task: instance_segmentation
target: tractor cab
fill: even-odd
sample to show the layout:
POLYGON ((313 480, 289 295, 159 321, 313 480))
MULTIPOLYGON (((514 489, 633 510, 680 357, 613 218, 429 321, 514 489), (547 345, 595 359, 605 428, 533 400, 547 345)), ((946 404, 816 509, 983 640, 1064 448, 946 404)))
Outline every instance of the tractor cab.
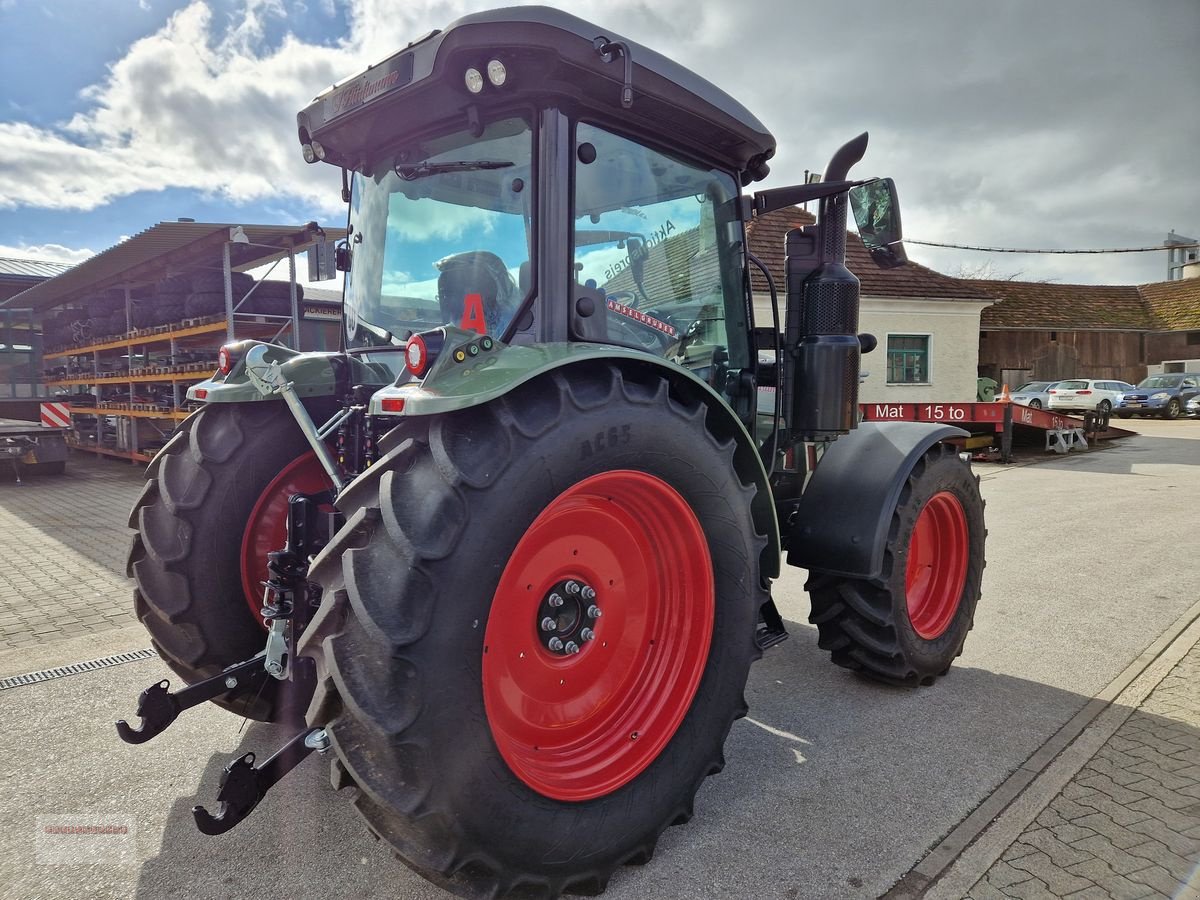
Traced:
MULTIPOLYGON (((652 51, 558 10, 522 7, 467 16, 320 96, 297 118, 305 158, 336 164, 346 170, 350 210, 348 242, 340 260, 347 270, 345 302, 346 348, 386 359, 380 348, 403 346, 411 335, 446 325, 487 334, 507 345, 588 342, 646 351, 689 369, 718 390, 750 383, 728 374, 751 368, 754 359, 746 288, 740 187, 764 176, 776 143, 760 122, 736 101, 704 80, 652 51)), ((750 398, 726 397, 733 405, 748 408, 750 398)))

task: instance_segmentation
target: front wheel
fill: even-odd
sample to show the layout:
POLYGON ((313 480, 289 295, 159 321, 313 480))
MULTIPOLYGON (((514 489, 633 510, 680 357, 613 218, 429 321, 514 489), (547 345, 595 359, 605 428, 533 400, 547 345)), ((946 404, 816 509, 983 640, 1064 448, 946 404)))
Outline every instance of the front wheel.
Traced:
POLYGON ((813 570, 806 586, 812 602, 810 621, 818 626, 820 647, 831 652, 834 663, 881 681, 908 686, 931 684, 959 656, 974 619, 984 565, 984 506, 975 477, 950 445, 938 444, 925 453, 910 472, 892 516, 881 576, 863 580, 813 570))
POLYGON ((1181 412, 1181 402, 1176 398, 1170 398, 1164 408, 1162 414, 1164 418, 1172 420, 1178 418, 1181 412))
POLYGON ((1134 414, 1130 412, 1118 410, 1115 414, 1121 419, 1128 419, 1132 418, 1134 414))
POLYGON ((416 872, 471 897, 600 892, 618 865, 648 860, 663 829, 688 820, 701 781, 723 766, 722 746, 733 720, 746 712, 743 690, 752 658, 757 609, 766 600, 758 565, 765 543, 750 515, 757 488, 736 473, 735 444, 697 397, 678 395, 657 375, 580 364, 538 380, 486 406, 408 424, 409 432, 349 494, 362 502, 313 569, 326 597, 301 650, 317 659, 319 683, 310 718, 327 729, 337 754, 335 783, 359 787, 355 803, 370 825, 416 872))
POLYGON ((1043 405, 1041 400, 1037 398, 1032 398, 1029 402, 1029 406, 1034 409, 1041 409, 1043 405))

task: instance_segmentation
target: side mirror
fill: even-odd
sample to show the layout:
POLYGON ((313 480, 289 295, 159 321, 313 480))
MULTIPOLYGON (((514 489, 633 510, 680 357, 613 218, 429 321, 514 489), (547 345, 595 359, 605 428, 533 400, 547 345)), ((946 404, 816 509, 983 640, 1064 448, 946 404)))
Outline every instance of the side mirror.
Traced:
POLYGON ((883 178, 849 189, 848 194, 860 236, 876 264, 882 268, 893 268, 907 263, 907 256, 902 243, 902 230, 899 206, 894 183, 891 178, 883 178))

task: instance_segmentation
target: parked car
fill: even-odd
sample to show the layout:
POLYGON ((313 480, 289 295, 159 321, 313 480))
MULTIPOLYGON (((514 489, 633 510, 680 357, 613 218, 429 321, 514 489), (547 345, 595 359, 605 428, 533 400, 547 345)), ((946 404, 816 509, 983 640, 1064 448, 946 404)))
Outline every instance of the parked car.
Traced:
POLYGON ((1200 394, 1187 401, 1185 408, 1188 415, 1195 418, 1200 418, 1200 394))
POLYGON ((1116 406, 1116 414, 1123 419, 1135 415, 1158 415, 1170 419, 1179 418, 1189 401, 1200 394, 1200 373, 1190 373, 1154 374, 1140 381, 1134 389, 1126 394, 1122 402, 1116 406))
POLYGON ((1134 385, 1121 381, 1081 379, 1059 381, 1047 391, 1048 397, 1047 407, 1052 410, 1069 411, 1096 411, 1107 415, 1120 404, 1126 392, 1134 389, 1134 385))
POLYGON ((1047 405, 1048 397, 1046 391, 1057 383, 1056 382, 1042 381, 1032 381, 1023 384, 1014 391, 1010 392, 1010 398, 1012 402, 1035 408, 1042 408, 1047 405))

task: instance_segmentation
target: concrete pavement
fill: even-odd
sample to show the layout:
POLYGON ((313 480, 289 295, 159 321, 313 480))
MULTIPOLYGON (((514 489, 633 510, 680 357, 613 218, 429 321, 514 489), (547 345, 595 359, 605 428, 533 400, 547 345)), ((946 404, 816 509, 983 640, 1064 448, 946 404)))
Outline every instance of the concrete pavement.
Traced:
POLYGON ((0 635, 0 654, 123 627, 133 622, 132 603, 124 569, 130 539, 126 519, 143 483, 142 469, 116 460, 72 452, 65 475, 29 477, 19 486, 13 480, 0 479, 0 635))
MULTIPOLYGON (((1192 520, 1200 502, 1200 422, 1138 423, 1148 434, 1110 450, 1026 467, 981 467, 991 533, 983 602, 966 653, 947 679, 928 691, 898 692, 865 683, 831 666, 815 646, 799 571, 787 572, 775 591, 794 637, 755 666, 748 689, 752 714, 730 734, 725 773, 705 783, 691 824, 666 831, 651 865, 618 873, 608 891, 611 897, 876 897, 888 891, 1013 776, 1187 611, 1200 595, 1200 575, 1188 557, 1160 553, 1164 529, 1192 520), (1092 542, 1090 555, 1079 553, 1081 535, 1092 542)), ((22 736, 0 766, 0 812, 10 827, 0 832, 0 896, 224 896, 442 897, 371 841, 344 797, 332 793, 319 760, 311 760, 270 795, 251 819, 221 839, 204 838, 193 829, 188 811, 195 798, 211 804, 221 766, 236 752, 268 750, 283 739, 276 729, 241 723, 216 708, 197 708, 149 745, 133 749, 117 741, 110 722, 131 713, 137 691, 166 673, 161 664, 148 660, 0 692, 9 730, 22 736), (82 814, 133 823, 135 835, 108 857, 82 866, 48 862, 37 840, 39 817, 82 814), (282 846, 285 859, 270 858, 271 846, 282 846)), ((1066 879, 1052 887, 1038 852, 1093 891, 1127 887, 1063 851, 1053 858, 1044 830, 1073 851, 1104 858, 1097 843, 1074 845, 1107 833, 1063 814, 1054 804, 1068 795, 1072 774, 1059 787, 1011 799, 999 820, 1016 815, 1005 834, 981 832, 928 889, 931 898, 940 887, 982 899, 989 888, 1013 896, 1077 886, 1066 879), (1000 863, 1026 875, 998 886, 1010 874, 1000 863)), ((97 656, 106 639, 118 650, 139 639, 138 628, 112 626, 81 638, 40 639, 0 655, 0 676, 11 672, 14 657, 29 657, 31 669, 97 656), (55 659, 56 646, 76 655, 55 659)), ((1160 830, 1120 851, 1157 841, 1186 862, 1187 826, 1168 842, 1160 830)), ((1107 746, 1088 730, 1047 762, 1107 746)), ((1158 867, 1176 878, 1178 861, 1160 855, 1122 878, 1145 887, 1128 875, 1158 867)), ((0 509, 20 517, 41 514, 36 503, 14 513, 7 485, 0 485, 0 509)), ((128 604, 128 587, 113 572, 111 602, 128 604)), ((1169 675, 1151 666, 1134 681, 1154 697, 1142 682, 1169 675)), ((1132 756, 1126 737, 1113 728, 1116 751, 1132 756)), ((1142 700, 1127 698, 1104 709, 1138 709, 1142 700)), ((1133 770, 1170 793, 1175 783, 1133 770)), ((1191 759, 1196 745, 1182 742, 1178 754, 1191 759)), ((1146 783, 1136 793, 1161 801, 1146 783)), ((126 502, 110 521, 124 523, 126 502)), ((0 531, 0 560, 10 556, 0 531)), ((1103 794, 1094 779, 1081 788, 1103 794)))

